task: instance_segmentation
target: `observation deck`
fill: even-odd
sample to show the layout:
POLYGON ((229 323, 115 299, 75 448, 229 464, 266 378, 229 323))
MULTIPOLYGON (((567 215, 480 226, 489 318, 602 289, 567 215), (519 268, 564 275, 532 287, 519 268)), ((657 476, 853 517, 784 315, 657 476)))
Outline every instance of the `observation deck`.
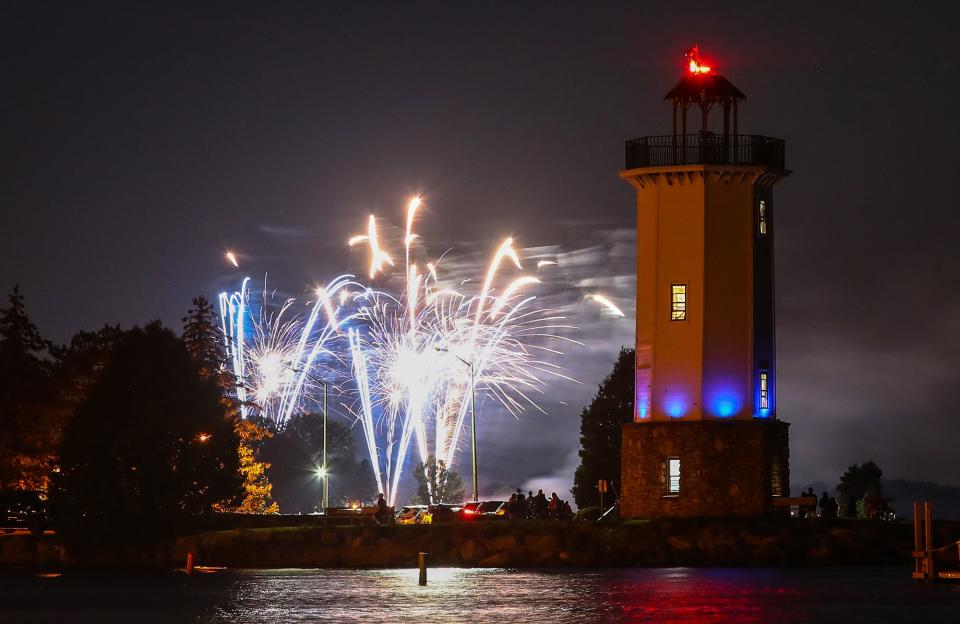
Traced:
POLYGON ((737 135, 706 133, 648 136, 625 141, 625 169, 649 167, 688 165, 747 165, 762 166, 785 172, 785 140, 761 135, 737 135))

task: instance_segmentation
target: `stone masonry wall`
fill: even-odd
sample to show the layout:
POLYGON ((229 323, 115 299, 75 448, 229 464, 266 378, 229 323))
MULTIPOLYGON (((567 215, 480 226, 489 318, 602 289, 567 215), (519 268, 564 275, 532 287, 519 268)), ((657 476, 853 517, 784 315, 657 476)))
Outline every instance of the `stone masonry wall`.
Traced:
MULTIPOLYGON (((819 565, 900 563, 909 570, 914 530, 909 524, 817 519, 748 520, 744 519, 671 519, 638 522, 608 523, 549 521, 502 521, 390 527, 332 527, 298 526, 204 532, 133 552, 102 552, 86 555, 61 551, 57 536, 49 533, 37 539, 27 533, 0 537, 0 570, 34 568, 52 571, 73 566, 121 570, 135 568, 173 569, 184 566, 187 552, 194 553, 196 565, 238 568, 315 568, 320 567, 415 568, 419 552, 429 552, 430 566, 494 567, 613 566, 819 565)), ((960 538, 960 522, 936 522, 932 544, 950 544, 960 538)), ((944 552, 940 565, 956 565, 956 549, 944 552)))
POLYGON ((631 423, 623 426, 621 467, 621 518, 760 517, 768 511, 772 493, 787 494, 789 490, 789 460, 788 423, 777 421, 691 421, 631 423), (680 458, 680 493, 670 496, 667 489, 667 458, 680 458))

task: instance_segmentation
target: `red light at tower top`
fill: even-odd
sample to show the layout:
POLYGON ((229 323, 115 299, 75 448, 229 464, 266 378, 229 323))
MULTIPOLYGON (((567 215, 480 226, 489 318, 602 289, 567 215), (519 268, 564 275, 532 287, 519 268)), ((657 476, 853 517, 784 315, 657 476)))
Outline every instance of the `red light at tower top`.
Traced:
POLYGON ((699 47, 696 45, 685 51, 685 58, 687 58, 689 63, 688 68, 689 73, 695 75, 702 75, 709 74, 712 70, 711 66, 704 64, 699 53, 699 47))

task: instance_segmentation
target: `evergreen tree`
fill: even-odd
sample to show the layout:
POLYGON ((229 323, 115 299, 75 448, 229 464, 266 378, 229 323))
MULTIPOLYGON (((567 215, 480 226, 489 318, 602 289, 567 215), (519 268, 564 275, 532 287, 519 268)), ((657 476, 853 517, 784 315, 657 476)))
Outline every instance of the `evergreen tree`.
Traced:
POLYGON ((279 506, 271 499, 272 487, 266 473, 271 464, 260 461, 262 442, 273 435, 269 430, 250 421, 239 419, 239 407, 235 398, 235 379, 227 365, 227 356, 217 312, 207 299, 201 295, 192 300, 192 305, 183 321, 184 326, 182 339, 189 353, 198 366, 202 378, 215 380, 221 388, 223 404, 234 423, 236 433, 239 440, 238 455, 244 480, 244 498, 239 505, 233 506, 225 501, 217 505, 217 510, 244 513, 276 513, 279 506))
MULTIPOLYGON (((581 413, 580 448, 579 454, 581 462, 575 473, 572 492, 578 507, 583 508, 599 505, 600 497, 597 486, 599 480, 603 479, 618 485, 620 480, 621 458, 621 435, 622 425, 633 421, 634 407, 635 363, 633 349, 622 348, 612 371, 599 386, 598 392, 588 407, 581 413)), ((618 488, 612 488, 605 496, 605 502, 613 502, 618 488)))
POLYGON ((96 332, 80 331, 75 334, 68 345, 54 347, 52 351, 56 359, 56 373, 58 394, 67 411, 72 413, 73 409, 82 401, 99 373, 104 367, 115 343, 123 333, 118 326, 106 325, 96 332))
POLYGON ((448 469, 443 460, 436 460, 433 456, 429 456, 426 463, 419 462, 414 471, 414 476, 418 483, 417 493, 411 498, 411 504, 461 503, 464 499, 464 485, 462 479, 457 472, 448 469))
POLYGON ((50 472, 54 466, 63 416, 55 405, 49 353, 52 345, 43 338, 26 313, 23 297, 16 285, 8 296, 8 306, 0 311, 0 489, 45 489, 50 472))
POLYGON ((42 338, 38 330, 26 313, 23 296, 19 291, 19 286, 15 285, 8 296, 8 306, 0 314, 0 353, 6 362, 24 365, 32 368, 37 366, 43 356, 47 354, 51 346, 50 342, 42 338))
POLYGON ((270 467, 269 463, 260 461, 260 445, 263 441, 272 437, 272 433, 249 420, 237 420, 235 427, 240 443, 238 448, 240 465, 240 471, 244 478, 243 486, 244 496, 240 504, 233 507, 222 504, 214 506, 217 511, 259 514, 279 513, 278 503, 272 500, 272 486, 267 476, 267 471, 270 467))
POLYGON ((61 472, 55 475, 51 487, 51 506, 57 529, 71 547, 119 547, 169 537, 183 519, 210 511, 220 501, 239 501, 242 496, 238 451, 239 441, 222 402, 222 390, 215 381, 201 378, 199 368, 176 335, 154 322, 144 328, 134 328, 121 336, 66 429, 60 456, 61 472))
POLYGON ((192 306, 183 319, 183 341, 190 355, 199 366, 201 376, 205 378, 215 378, 224 388, 225 393, 232 395, 235 383, 227 367, 227 356, 217 312, 209 301, 201 295, 192 300, 192 306))
POLYGON ((836 489, 839 494, 838 500, 840 515, 847 517, 858 517, 857 504, 870 494, 872 498, 882 499, 882 488, 880 480, 882 475, 882 471, 877 464, 872 461, 868 461, 861 465, 856 464, 849 466, 847 470, 840 478, 840 483, 836 489))

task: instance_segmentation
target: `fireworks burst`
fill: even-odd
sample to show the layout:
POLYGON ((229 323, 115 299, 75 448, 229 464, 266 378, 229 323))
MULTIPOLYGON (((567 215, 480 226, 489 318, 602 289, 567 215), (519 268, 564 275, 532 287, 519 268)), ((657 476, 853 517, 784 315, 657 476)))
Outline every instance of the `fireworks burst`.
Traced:
POLYGON ((622 310, 605 296, 597 294, 587 295, 587 299, 591 299, 602 305, 608 312, 614 316, 622 318, 626 316, 622 310))
MULTIPOLYGON (((452 467, 470 403, 477 396, 491 396, 515 417, 528 408, 539 409, 532 395, 542 393, 550 376, 568 379, 545 355, 562 355, 552 344, 567 340, 558 334, 574 328, 563 324, 560 316, 533 306, 537 296, 529 292, 540 280, 524 274, 500 280, 504 265, 522 272, 522 263, 511 238, 501 242, 489 264, 478 293, 469 294, 442 283, 438 261, 417 263, 413 253, 415 214, 421 203, 418 197, 408 204, 404 245, 403 290, 397 297, 381 290, 368 289, 354 299, 358 328, 350 332, 350 350, 360 398, 357 416, 362 421, 372 464, 378 467, 378 485, 385 492, 390 503, 394 502, 403 465, 411 442, 415 442, 421 462, 432 456, 452 467)), ((375 237, 375 219, 371 217, 367 235, 351 238, 352 244, 367 241, 370 253, 370 276, 375 276, 392 262, 375 237)))
MULTIPOLYGON (((368 278, 381 285, 376 289, 344 274, 318 290, 299 313, 292 298, 275 303, 265 289, 258 302, 251 302, 248 277, 237 292, 220 294, 223 332, 245 418, 252 409, 272 420, 279 428, 316 396, 318 362, 323 359, 352 381, 350 412, 362 429, 377 486, 394 505, 401 475, 413 443, 422 462, 431 456, 453 467, 471 402, 488 396, 516 418, 527 409, 541 410, 536 400, 551 379, 570 380, 556 363, 564 343, 581 344, 562 335, 574 329, 559 314, 536 305, 539 279, 523 272, 523 262, 511 237, 498 245, 481 279, 443 279, 440 260, 420 261, 414 225, 421 200, 418 196, 407 205, 402 268, 398 267, 379 236, 376 217, 369 216, 365 233, 350 238, 350 247, 365 246, 369 254, 368 278), (478 282, 480 286, 469 293, 462 289, 478 282)), ((612 310, 617 307, 600 295, 591 297, 612 310)), ((540 260, 537 269, 557 262, 540 260)))
POLYGON ((296 300, 291 298, 278 300, 275 293, 264 288, 258 297, 252 297, 248 278, 244 279, 238 292, 220 294, 221 319, 226 349, 233 372, 237 380, 237 392, 242 418, 248 417, 252 412, 271 421, 277 429, 282 429, 292 415, 305 409, 317 394, 317 387, 321 382, 316 373, 316 364, 325 359, 336 361, 339 356, 335 347, 339 333, 337 313, 332 303, 338 292, 354 283, 349 276, 341 276, 316 291, 316 298, 307 302, 305 317, 296 311, 296 300))

